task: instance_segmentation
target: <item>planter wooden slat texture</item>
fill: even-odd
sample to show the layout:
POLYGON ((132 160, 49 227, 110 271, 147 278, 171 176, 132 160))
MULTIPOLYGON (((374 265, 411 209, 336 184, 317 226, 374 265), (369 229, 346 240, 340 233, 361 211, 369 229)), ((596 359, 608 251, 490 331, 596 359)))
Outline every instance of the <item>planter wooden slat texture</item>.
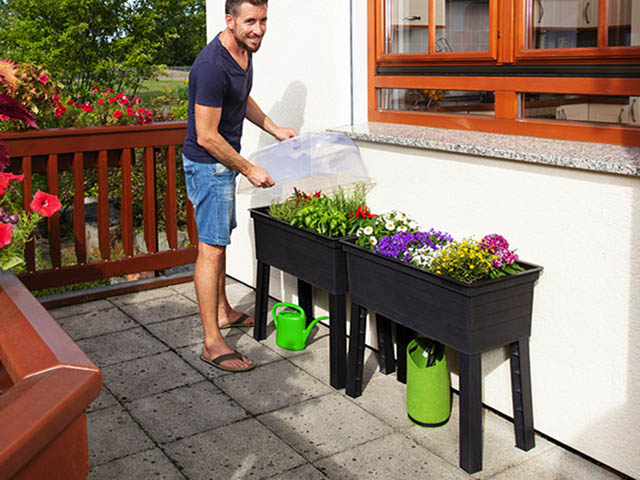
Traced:
POLYGON ((298 298, 310 322, 313 317, 312 286, 325 290, 329 293, 330 339, 330 383, 335 388, 344 388, 346 380, 346 295, 348 288, 346 263, 344 254, 338 238, 331 238, 312 232, 293 227, 282 221, 268 215, 268 207, 250 208, 250 214, 254 221, 255 245, 258 264, 258 276, 257 280, 254 337, 258 340, 266 339, 266 328, 270 267, 273 266, 298 278, 298 298))
MULTIPOLYGON (((468 285, 442 277, 397 260, 382 256, 343 240, 342 245, 346 255, 352 308, 349 359, 346 393, 354 398, 362 393, 364 339, 366 320, 366 308, 375 311, 379 322, 391 320, 398 325, 398 379, 406 378, 406 348, 409 338, 407 331, 411 330, 452 347, 459 351, 460 401, 460 467, 471 474, 482 469, 482 389, 481 352, 498 347, 509 345, 516 446, 527 451, 534 447, 534 439, 529 350, 534 285, 542 269, 540 266, 519 262, 526 270, 517 274, 478 282, 468 285)), ((383 346, 389 342, 391 336, 386 328, 388 338, 383 338, 383 346)))
POLYGON ((97 397, 102 386, 101 372, 14 275, 7 272, 0 272, 0 309, 3 313, 0 322, 0 360, 3 380, 0 395, 0 479, 84 479, 88 474, 88 449, 85 408, 97 397))
MULTIPOLYGON (((24 208, 27 212, 33 195, 33 173, 46 174, 49 193, 56 194, 59 188, 59 173, 71 170, 75 195, 73 225, 75 264, 62 265, 60 212, 48 219, 49 256, 52 262, 52 269, 36 270, 34 242, 27 245, 25 256, 27 272, 19 276, 30 289, 39 289, 147 271, 159 271, 175 266, 193 263, 197 254, 196 247, 178 248, 177 236, 176 149, 183 144, 187 122, 164 122, 144 125, 36 130, 3 133, 3 137, 11 158, 10 171, 24 174, 23 188, 24 208), (89 253, 86 242, 84 197, 85 171, 97 170, 97 179, 99 260, 87 262, 89 253), (108 186, 108 175, 114 169, 118 169, 121 181, 120 239, 124 253, 116 257, 111 245, 109 202, 113 195, 108 186), (143 217, 144 237, 147 253, 134 253, 133 201, 132 192, 135 182, 144 182, 143 217), (142 149, 143 178, 132 180, 132 162, 136 160, 135 149, 142 149), (158 251, 158 223, 163 219, 170 250, 158 251), (167 172, 165 191, 158 191, 156 173, 158 163, 163 161, 167 172), (166 208, 165 219, 158 218, 157 207, 163 201, 166 208)), ((197 233, 191 207, 187 201, 187 228, 190 244, 197 245, 197 233)))

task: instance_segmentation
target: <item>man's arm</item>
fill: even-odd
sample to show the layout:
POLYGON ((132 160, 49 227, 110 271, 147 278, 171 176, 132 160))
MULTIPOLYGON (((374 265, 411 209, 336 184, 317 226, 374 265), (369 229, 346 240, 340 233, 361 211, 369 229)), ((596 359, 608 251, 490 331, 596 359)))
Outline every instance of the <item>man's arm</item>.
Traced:
POLYGON ((295 129, 286 127, 279 127, 273 123, 273 121, 265 114, 263 112, 254 100, 249 95, 246 113, 246 118, 260 128, 271 135, 275 138, 280 141, 288 139, 297 136, 295 129))
POLYGON ((197 141, 199 145, 206 149, 212 156, 229 168, 238 171, 248 179, 254 186, 261 187, 270 187, 274 185, 273 181, 266 170, 252 164, 235 151, 235 149, 219 134, 218 129, 221 116, 221 108, 204 106, 196 103, 195 108, 195 120, 197 141))

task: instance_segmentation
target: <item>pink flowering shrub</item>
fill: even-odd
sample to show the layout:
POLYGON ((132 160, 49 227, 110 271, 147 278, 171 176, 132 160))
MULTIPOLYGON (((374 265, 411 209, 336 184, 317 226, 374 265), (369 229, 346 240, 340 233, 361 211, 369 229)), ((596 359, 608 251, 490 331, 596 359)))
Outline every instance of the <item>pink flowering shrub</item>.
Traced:
POLYGON ((521 266, 516 263, 518 256, 514 251, 510 250, 508 241, 502 236, 498 234, 490 234, 483 237, 480 243, 481 248, 493 254, 495 257, 492 263, 490 278, 495 278, 509 274, 514 274, 524 270, 521 266))

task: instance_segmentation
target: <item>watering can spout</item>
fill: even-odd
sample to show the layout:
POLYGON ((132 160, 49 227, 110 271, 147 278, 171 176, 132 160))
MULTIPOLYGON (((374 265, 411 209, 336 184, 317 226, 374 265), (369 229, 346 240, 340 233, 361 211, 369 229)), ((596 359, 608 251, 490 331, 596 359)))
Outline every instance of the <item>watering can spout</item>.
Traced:
POLYGON ((304 342, 306 345, 306 343, 311 332, 313 328, 319 321, 329 319, 328 315, 323 317, 319 317, 315 319, 308 325, 304 331, 304 342))

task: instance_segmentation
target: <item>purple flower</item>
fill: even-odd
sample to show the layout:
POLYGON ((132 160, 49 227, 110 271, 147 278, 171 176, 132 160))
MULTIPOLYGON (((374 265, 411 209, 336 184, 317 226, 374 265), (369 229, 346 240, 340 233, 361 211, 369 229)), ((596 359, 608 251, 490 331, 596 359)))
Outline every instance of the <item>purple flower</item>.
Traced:
POLYGON ((438 231, 432 229, 427 232, 419 232, 415 233, 407 232, 399 232, 390 237, 383 237, 379 242, 374 251, 382 255, 400 260, 406 263, 410 263, 412 256, 411 252, 421 249, 430 249, 434 252, 454 239, 447 233, 438 231))

